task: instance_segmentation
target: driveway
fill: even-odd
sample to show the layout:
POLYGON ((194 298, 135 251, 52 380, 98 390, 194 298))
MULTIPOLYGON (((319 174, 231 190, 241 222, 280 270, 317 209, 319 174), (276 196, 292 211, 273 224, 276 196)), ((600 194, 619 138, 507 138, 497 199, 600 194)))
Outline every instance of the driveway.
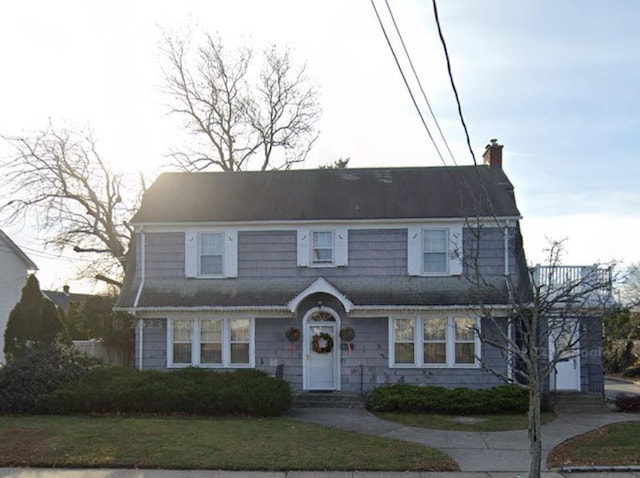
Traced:
POLYGON ((622 394, 633 395, 640 395, 640 384, 635 383, 622 379, 613 378, 609 377, 605 377, 605 394, 606 398, 610 399, 614 399, 618 395, 622 394))

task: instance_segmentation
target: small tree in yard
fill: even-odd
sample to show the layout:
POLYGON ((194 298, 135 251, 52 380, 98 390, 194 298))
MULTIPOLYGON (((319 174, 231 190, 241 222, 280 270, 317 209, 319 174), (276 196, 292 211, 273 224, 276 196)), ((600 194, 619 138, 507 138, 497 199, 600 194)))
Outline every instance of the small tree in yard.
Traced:
POLYGON ((603 268, 596 266, 580 269, 561 266, 562 242, 552 242, 548 250, 547 264, 532 269, 528 277, 514 277, 507 274, 501 286, 482 277, 476 254, 474 263, 468 265, 471 272, 467 275, 476 288, 482 315, 492 324, 490 333, 480 329, 476 331, 482 343, 498 349, 506 360, 513 377, 503 370, 496 370, 479 356, 482 367, 504 380, 525 383, 529 391, 529 422, 528 431, 530 443, 530 477, 539 477, 541 470, 542 444, 541 437, 541 402, 543 385, 560 362, 576 357, 578 344, 586 345, 589 339, 585 332, 602 316, 606 307, 612 305, 611 288, 611 266, 603 268), (508 312, 493 310, 482 298, 501 296, 508 305, 508 312))
POLYGON ((40 289, 38 279, 32 274, 22 290, 22 297, 10 314, 4 336, 5 342, 4 352, 9 360, 20 357, 29 348, 33 348, 43 345, 50 345, 58 341, 68 342, 68 337, 60 311, 53 302, 44 297, 40 289))

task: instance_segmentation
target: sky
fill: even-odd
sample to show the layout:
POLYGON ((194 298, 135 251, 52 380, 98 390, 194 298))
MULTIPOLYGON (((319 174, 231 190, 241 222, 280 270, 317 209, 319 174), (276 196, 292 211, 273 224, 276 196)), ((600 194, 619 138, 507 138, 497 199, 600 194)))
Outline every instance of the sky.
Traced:
MULTIPOLYGON (((158 0, 70 1, 26 0, 0 3, 0 57, 4 63, 0 83, 0 134, 21 134, 46 127, 47 123, 78 129, 91 127, 101 152, 117 170, 154 176, 167 162, 167 151, 187 146, 189 139, 176 116, 170 115, 161 72, 165 63, 160 46, 164 32, 206 32, 219 35, 229 51, 246 43, 259 51, 270 44, 290 48, 297 64, 305 64, 310 81, 319 89, 323 114, 317 126, 321 134, 303 167, 311 168, 349 157, 349 167, 439 166, 443 165, 420 121, 396 67, 369 0, 340 1, 158 0)), ((473 148, 478 160, 491 137, 503 144, 504 169, 515 187, 527 257, 531 264, 543 262, 548 239, 566 239, 564 264, 577 265, 616 260, 624 267, 640 260, 640 166, 637 136, 640 129, 640 29, 640 3, 633 0, 570 0, 563 2, 548 0, 439 0, 439 15, 473 148)), ((458 165, 472 164, 449 81, 430 2, 421 0, 388 0, 424 88, 458 165)), ((27 224, 1 223, 0 227, 37 263, 42 289, 60 289, 68 283, 74 291, 97 291, 91 282, 77 280, 78 257, 68 250, 61 255, 43 247, 42 236, 31 217, 27 224)), ((374 0, 390 36, 394 31, 384 1, 374 0)), ((10 154, 5 145, 0 145, 0 155, 10 154)), ((397 38, 391 40, 400 55, 397 38)))

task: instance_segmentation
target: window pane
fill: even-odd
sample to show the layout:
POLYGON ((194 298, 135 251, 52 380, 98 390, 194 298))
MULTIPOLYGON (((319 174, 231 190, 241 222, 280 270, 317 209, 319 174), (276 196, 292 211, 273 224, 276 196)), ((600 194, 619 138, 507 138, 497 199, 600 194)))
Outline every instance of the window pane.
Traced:
POLYGON ((208 234, 201 234, 201 254, 206 255, 222 255, 223 251, 223 233, 210 233, 208 234))
POLYGON ((183 341, 191 342, 191 320, 173 320, 173 342, 185 342, 183 341))
POLYGON ((318 248, 331 249, 332 245, 333 233, 329 231, 324 231, 320 232, 313 232, 313 244, 314 248, 318 248))
POLYGON ((455 333, 456 341, 470 341, 474 340, 474 327, 475 323, 474 319, 468 318, 455 318, 455 333))
POLYGON ((191 364, 191 343, 173 343, 173 362, 180 364, 191 364))
POLYGON ((447 248, 447 230, 425 230, 423 235, 424 245, 424 252, 446 252, 447 248))
POLYGON ((447 267, 446 260, 447 256, 446 253, 424 253, 424 272, 428 273, 431 272, 447 272, 447 267))
POLYGON ((414 341, 414 328, 413 319, 394 319, 394 342, 403 341, 414 341))
POLYGON ((222 319, 207 319, 205 320, 201 320, 200 338, 201 342, 222 342, 222 319))
POLYGON ((249 319, 234 319, 230 321, 231 341, 234 342, 240 341, 245 342, 249 341, 249 319))
POLYGON ((200 355, 200 359, 201 363, 206 364, 218 364, 222 363, 222 352, 220 343, 202 343, 201 346, 200 355))
POLYGON ((249 343, 235 343, 231 345, 231 364, 249 364, 249 343))
POLYGON ((475 343, 456 343, 455 350, 455 362, 458 364, 466 364, 475 362, 475 343))
POLYGON ((395 364, 414 364, 414 343, 395 343, 395 364))
POLYGON ((210 255, 206 256, 204 254, 201 258, 201 268, 200 273, 206 275, 221 275, 223 272, 223 257, 220 255, 216 256, 214 255, 210 255))
POLYGON ((332 250, 330 249, 314 249, 313 252, 313 262, 332 262, 332 250))
POLYGON ((425 364, 446 364, 446 343, 424 343, 424 356, 423 360, 425 364))
POLYGON ((445 341, 446 319, 442 318, 443 319, 424 319, 424 341, 437 340, 445 341))

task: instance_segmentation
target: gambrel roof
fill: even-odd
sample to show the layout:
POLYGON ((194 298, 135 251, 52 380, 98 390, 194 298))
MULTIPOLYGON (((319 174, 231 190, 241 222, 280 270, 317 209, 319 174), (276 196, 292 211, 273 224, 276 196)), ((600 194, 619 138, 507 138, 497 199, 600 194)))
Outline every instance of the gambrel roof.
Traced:
POLYGON ((501 217, 518 218, 520 214, 515 203, 512 185, 501 168, 491 168, 487 166, 457 166, 453 167, 427 167, 305 170, 247 172, 166 173, 161 175, 146 193, 139 211, 131 221, 135 224, 164 223, 323 220, 355 220, 481 217, 501 217))

